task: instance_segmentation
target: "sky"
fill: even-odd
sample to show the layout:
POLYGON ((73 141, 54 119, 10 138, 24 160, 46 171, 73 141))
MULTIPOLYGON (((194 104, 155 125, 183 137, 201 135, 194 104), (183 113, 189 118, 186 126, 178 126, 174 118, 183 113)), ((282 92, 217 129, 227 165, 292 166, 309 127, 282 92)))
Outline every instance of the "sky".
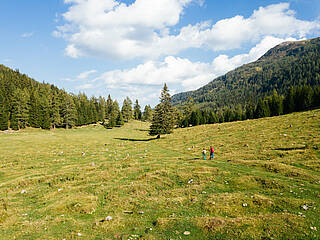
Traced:
POLYGON ((149 104, 154 107, 159 101, 160 91, 166 82, 171 95, 181 92, 198 89, 219 76, 242 65, 256 60, 271 48, 283 42, 314 38, 320 36, 320 0, 291 0, 287 1, 267 0, 230 0, 226 1, 210 0, 32 0, 25 1, 16 0, 0 0, 0 63, 24 73, 38 81, 52 84, 71 93, 77 94, 83 92, 90 96, 110 96, 121 104, 126 95, 134 102, 136 98, 142 106, 149 104))

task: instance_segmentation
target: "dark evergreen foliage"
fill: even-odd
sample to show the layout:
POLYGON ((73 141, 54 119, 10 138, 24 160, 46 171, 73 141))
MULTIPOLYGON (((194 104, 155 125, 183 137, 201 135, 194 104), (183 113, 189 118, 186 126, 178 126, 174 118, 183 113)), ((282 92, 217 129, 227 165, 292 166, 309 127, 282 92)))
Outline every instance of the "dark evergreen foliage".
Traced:
MULTIPOLYGON (((276 90, 279 95, 285 95, 290 88, 305 85, 313 88, 320 85, 320 38, 309 40, 283 43, 268 51, 265 55, 255 62, 244 65, 222 76, 215 79, 211 82, 195 91, 186 92, 177 94, 172 97, 172 104, 183 109, 183 106, 187 104, 189 98, 192 97, 197 107, 201 109, 216 109, 234 106, 238 104, 245 105, 250 100, 255 106, 259 99, 273 94, 273 90, 276 90)), ((304 102, 296 103, 296 110, 302 109, 311 104, 308 95, 311 91, 305 88, 302 91, 304 102)), ((292 105, 289 98, 287 104, 292 105)), ((251 110, 251 117, 252 115, 252 107, 251 110)))
POLYGON ((167 85, 165 84, 162 90, 160 99, 160 103, 155 107, 152 122, 149 133, 151 135, 157 135, 159 139, 161 134, 170 134, 175 126, 176 120, 175 112, 170 102, 171 98, 167 85))
MULTIPOLYGON (((63 90, 59 89, 53 85, 38 82, 21 73, 17 70, 12 70, 0 64, 0 130, 6 130, 10 128, 14 130, 18 130, 27 126, 38 128, 47 129, 61 127, 70 128, 77 126, 85 125, 100 122, 107 125, 123 125, 123 117, 120 113, 118 103, 114 103, 109 95, 107 101, 102 97, 97 98, 93 97, 89 99, 83 92, 76 95, 67 93, 63 90)), ((131 111, 126 116, 128 120, 132 114, 131 101, 129 100, 131 111)))
POLYGON ((290 113, 296 111, 301 111, 320 107, 320 85, 313 88, 305 85, 303 86, 291 87, 288 91, 285 96, 280 95, 274 90, 272 95, 259 99, 255 106, 251 101, 243 105, 243 106, 239 104, 235 106, 221 108, 217 110, 211 109, 200 110, 200 109, 193 110, 191 114, 183 117, 179 124, 180 127, 194 126, 202 124, 207 124, 228 122, 256 118, 268 117, 273 116, 278 116, 284 113, 290 113))
POLYGON ((136 120, 140 120, 142 119, 142 115, 141 108, 137 99, 134 106, 134 119, 136 120))

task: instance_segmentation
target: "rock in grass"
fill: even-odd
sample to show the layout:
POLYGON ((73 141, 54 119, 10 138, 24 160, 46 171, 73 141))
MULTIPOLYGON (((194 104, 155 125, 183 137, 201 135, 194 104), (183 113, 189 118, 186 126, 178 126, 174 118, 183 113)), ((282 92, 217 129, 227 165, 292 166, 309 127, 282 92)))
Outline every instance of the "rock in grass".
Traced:
POLYGON ((20 193, 23 194, 27 193, 27 191, 23 189, 20 193))
POLYGON ((190 179, 188 182, 188 184, 192 184, 193 183, 193 179, 190 179))
POLYGON ((316 231, 317 231, 317 228, 316 227, 312 227, 311 225, 310 229, 316 231))
POLYGON ((247 207, 249 205, 247 203, 243 203, 242 205, 243 207, 247 207))
POLYGON ((191 234, 190 231, 186 231, 182 234, 186 235, 186 236, 191 234))
POLYGON ((304 205, 300 207, 303 208, 301 209, 308 210, 308 206, 306 205, 304 205))

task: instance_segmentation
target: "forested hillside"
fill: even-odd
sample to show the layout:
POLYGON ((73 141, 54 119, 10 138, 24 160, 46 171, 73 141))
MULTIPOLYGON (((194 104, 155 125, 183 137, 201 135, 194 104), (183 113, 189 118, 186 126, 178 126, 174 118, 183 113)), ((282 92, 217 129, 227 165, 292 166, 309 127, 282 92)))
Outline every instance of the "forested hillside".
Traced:
POLYGON ((44 83, 40 83, 19 72, 19 70, 13 70, 0 64, 0 130, 6 130, 10 128, 14 130, 18 130, 27 126, 45 129, 60 127, 70 128, 74 126, 84 125, 108 119, 111 126, 123 124, 123 118, 117 101, 112 101, 110 94, 107 100, 102 97, 97 98, 93 97, 89 98, 83 93, 79 93, 78 95, 70 94, 63 90, 59 89, 53 85, 44 83))
POLYGON ((238 104, 245 105, 249 99, 255 103, 261 98, 272 95, 274 89, 281 95, 286 94, 291 86, 296 86, 307 85, 312 87, 320 84, 320 38, 309 40, 283 43, 268 51, 265 55, 255 62, 244 65, 222 76, 217 78, 208 84, 197 90, 177 94, 172 97, 172 103, 177 106, 181 106, 185 105, 191 96, 197 107, 204 109, 208 108, 213 109, 217 109, 228 106, 234 106, 238 104))

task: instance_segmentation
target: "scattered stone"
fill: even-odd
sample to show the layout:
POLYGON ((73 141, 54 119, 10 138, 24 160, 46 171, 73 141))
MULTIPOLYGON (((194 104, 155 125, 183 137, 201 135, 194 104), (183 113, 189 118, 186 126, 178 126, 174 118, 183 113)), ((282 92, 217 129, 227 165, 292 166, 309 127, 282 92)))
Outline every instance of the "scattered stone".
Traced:
POLYGON ((287 134, 283 134, 283 136, 287 136, 287 134))
POLYGON ((193 179, 190 179, 188 182, 188 184, 192 184, 193 183, 193 179))
POLYGON ((112 217, 110 216, 108 216, 104 219, 107 221, 111 221, 112 219, 112 217))
POLYGON ((27 215, 29 214, 26 213, 22 214, 22 216, 29 216, 27 215))
POLYGON ((206 194, 207 192, 206 191, 202 191, 202 194, 206 194))
POLYGON ((86 153, 84 152, 82 152, 82 156, 85 156, 86 153))
POLYGON ((247 144, 245 144, 244 147, 249 147, 249 145, 247 144))
POLYGON ((82 234, 81 233, 77 233, 78 236, 82 236, 82 234))
POLYGON ((140 215, 144 214, 144 211, 139 211, 139 214, 142 214, 140 215))
POLYGON ((62 188, 59 188, 58 191, 59 192, 63 190, 62 188))
POLYGON ((242 205, 243 207, 247 207, 249 205, 247 203, 243 203, 242 205))
POLYGON ((189 152, 191 149, 192 148, 188 148, 189 152))
POLYGON ((190 232, 189 231, 185 231, 183 234, 187 236, 188 235, 190 235, 190 232))
POLYGON ((20 193, 22 194, 27 193, 27 191, 23 189, 20 193))
POLYGON ((308 206, 307 205, 302 205, 304 206, 300 206, 303 208, 301 209, 308 210, 308 206))
POLYGON ((317 228, 316 227, 312 227, 311 225, 310 229, 316 231, 317 231, 317 228))

